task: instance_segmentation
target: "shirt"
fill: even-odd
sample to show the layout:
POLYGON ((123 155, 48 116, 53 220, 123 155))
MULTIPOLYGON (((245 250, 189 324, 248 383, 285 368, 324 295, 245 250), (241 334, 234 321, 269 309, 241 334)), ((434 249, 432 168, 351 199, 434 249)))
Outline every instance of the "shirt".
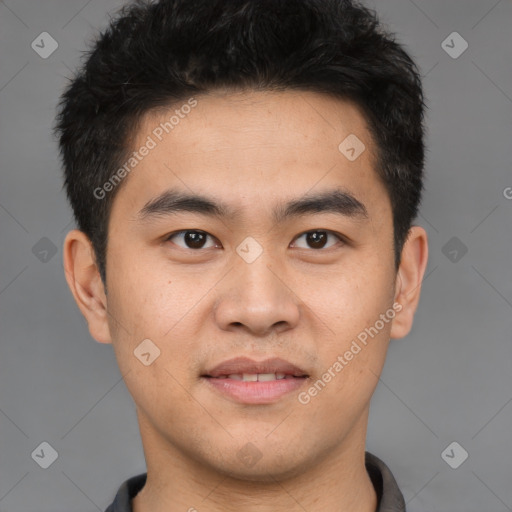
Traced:
MULTIPOLYGON (((365 452, 365 466, 376 491, 377 499, 377 508, 375 512, 406 512, 404 498, 391 471, 382 460, 369 452, 365 452)), ((147 478, 147 473, 143 473, 128 479, 121 485, 116 495, 114 500, 104 512, 133 512, 131 501, 144 486, 147 478)))

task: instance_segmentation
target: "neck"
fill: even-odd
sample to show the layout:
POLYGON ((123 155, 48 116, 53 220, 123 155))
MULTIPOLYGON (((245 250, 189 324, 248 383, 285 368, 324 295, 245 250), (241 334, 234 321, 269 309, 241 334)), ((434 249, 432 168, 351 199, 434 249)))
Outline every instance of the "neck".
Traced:
POLYGON ((343 445, 286 474, 257 474, 241 477, 192 458, 158 434, 139 411, 139 422, 147 465, 147 478, 145 486, 132 501, 133 512, 175 512, 179 511, 198 512, 274 512, 281 509, 290 512, 317 512, 375 512, 377 507, 377 495, 366 469, 364 460, 367 414, 363 415, 345 439, 343 445))

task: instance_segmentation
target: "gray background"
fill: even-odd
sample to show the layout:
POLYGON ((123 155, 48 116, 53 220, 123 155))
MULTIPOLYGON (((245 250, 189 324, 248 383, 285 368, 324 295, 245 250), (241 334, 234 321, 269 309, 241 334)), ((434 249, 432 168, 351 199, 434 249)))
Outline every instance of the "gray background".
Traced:
MULTIPOLYGON (((397 478, 410 512, 434 511, 497 512, 512 510, 512 340, 512 171, 512 5, 509 0, 368 1, 420 65, 428 102, 426 192, 418 223, 426 228, 430 241, 430 257, 414 327, 408 338, 392 341, 381 381, 373 398, 366 448, 384 460, 397 478), (460 51, 460 40, 447 37, 455 30, 470 46, 455 59, 444 48, 460 51), (463 448, 470 456, 455 470, 444 461, 459 462, 463 448), (443 458, 442 451, 455 440, 459 444, 443 458)), ((94 342, 66 284, 62 266, 62 245, 66 232, 75 226, 64 194, 55 142, 50 132, 59 95, 90 38, 108 23, 108 15, 121 5, 121 1, 77 0, 6 0, 0 3, 0 189, 1 257, 0 289, 1 311, 0 406, 0 512, 71 512, 104 510, 125 478, 146 471, 133 402, 122 381, 111 346, 94 342), (43 59, 30 45, 45 30, 58 42, 57 51, 43 59), (42 469, 31 454, 46 440, 59 454, 52 466, 42 469)))

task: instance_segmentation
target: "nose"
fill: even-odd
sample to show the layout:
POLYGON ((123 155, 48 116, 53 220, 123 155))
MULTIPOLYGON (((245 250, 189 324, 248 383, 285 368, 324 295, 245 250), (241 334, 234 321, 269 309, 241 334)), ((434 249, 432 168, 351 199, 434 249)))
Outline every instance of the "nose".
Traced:
POLYGON ((299 321, 301 310, 301 300, 293 290, 293 285, 283 266, 278 264, 264 251, 253 263, 248 263, 241 258, 235 258, 234 268, 228 274, 218 285, 218 297, 215 303, 214 315, 219 328, 226 330, 244 329, 254 336, 266 336, 284 331, 295 327, 299 321))

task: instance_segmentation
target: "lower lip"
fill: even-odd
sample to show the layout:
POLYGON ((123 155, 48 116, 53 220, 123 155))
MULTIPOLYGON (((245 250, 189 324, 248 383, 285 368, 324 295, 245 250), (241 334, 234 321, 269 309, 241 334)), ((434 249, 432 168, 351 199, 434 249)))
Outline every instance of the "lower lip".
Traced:
POLYGON ((248 382, 225 378, 201 377, 205 380, 218 391, 224 395, 240 403, 251 404, 267 404, 276 402, 285 395, 293 391, 300 389, 307 381, 307 377, 294 378, 290 379, 280 379, 271 381, 255 382, 248 382))

